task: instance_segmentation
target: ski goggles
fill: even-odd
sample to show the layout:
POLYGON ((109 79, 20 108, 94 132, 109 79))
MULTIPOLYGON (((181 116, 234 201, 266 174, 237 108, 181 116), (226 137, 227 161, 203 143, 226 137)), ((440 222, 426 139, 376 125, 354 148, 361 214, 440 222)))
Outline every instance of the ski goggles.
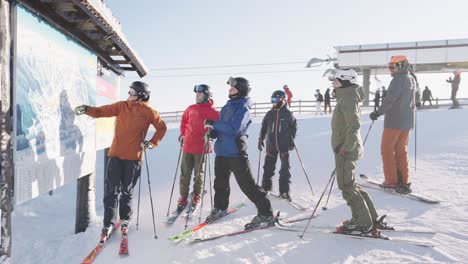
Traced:
POLYGON ((206 92, 206 87, 203 85, 195 85, 194 88, 194 92, 206 92))
POLYGON ((138 92, 132 88, 130 88, 130 90, 128 92, 129 95, 133 96, 137 96, 138 94, 138 92))
POLYGON ((234 79, 236 78, 230 77, 227 82, 228 85, 235 87, 235 86, 237 83, 238 82, 234 79))
POLYGON ((280 98, 276 97, 272 97, 271 99, 271 103, 274 103, 275 104, 279 102, 280 100, 280 98))

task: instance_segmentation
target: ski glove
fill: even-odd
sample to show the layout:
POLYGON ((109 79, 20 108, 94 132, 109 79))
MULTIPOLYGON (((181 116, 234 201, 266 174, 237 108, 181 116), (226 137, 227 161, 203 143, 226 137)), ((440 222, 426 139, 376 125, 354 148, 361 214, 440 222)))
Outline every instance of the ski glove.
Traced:
POLYGON ((380 115, 377 111, 375 111, 370 114, 370 119, 374 121, 377 120, 380 115))
POLYGON ((77 107, 74 110, 75 115, 81 115, 86 113, 88 109, 88 106, 86 105, 81 105, 77 107))
POLYGON ((262 151, 264 146, 264 142, 263 139, 259 138, 258 145, 258 150, 261 151, 262 151))
POLYGON ((183 146, 184 141, 185 137, 182 135, 180 135, 178 139, 178 141, 179 141, 181 146, 183 146))
POLYGON ((294 139, 291 139, 289 150, 292 151, 295 149, 295 144, 294 139))
POLYGON ((151 142, 147 140, 144 140, 141 144, 141 148, 146 149, 152 149, 154 148, 154 144, 151 142))
POLYGON ((212 120, 208 120, 208 119, 204 121, 204 128, 208 128, 209 130, 213 130, 213 125, 214 121, 212 120))

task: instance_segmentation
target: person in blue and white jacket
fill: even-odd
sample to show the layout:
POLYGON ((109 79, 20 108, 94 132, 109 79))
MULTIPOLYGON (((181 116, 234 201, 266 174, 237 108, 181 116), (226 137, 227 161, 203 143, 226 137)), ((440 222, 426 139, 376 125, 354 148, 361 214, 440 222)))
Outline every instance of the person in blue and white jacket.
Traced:
POLYGON ((251 103, 248 95, 250 91, 250 86, 248 80, 241 77, 233 78, 231 77, 227 83, 230 87, 229 92, 229 99, 226 104, 221 110, 219 120, 215 122, 206 119, 205 126, 211 130, 211 137, 216 139, 214 147, 216 156, 215 160, 214 201, 214 207, 210 214, 206 219, 207 223, 212 222, 227 214, 228 211, 230 190, 229 180, 232 171, 239 186, 242 191, 256 206, 258 210, 258 214, 252 220, 249 226, 254 227, 263 224, 274 224, 274 218, 270 202, 266 197, 266 192, 256 184, 252 174, 247 152, 247 130, 251 123, 250 113, 251 103))

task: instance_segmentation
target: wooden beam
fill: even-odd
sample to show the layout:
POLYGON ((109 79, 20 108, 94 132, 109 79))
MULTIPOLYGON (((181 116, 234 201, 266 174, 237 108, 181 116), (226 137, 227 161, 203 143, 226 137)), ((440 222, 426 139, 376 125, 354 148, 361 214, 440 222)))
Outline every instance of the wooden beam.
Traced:
POLYGON ((1 212, 0 217, 1 221, 0 258, 5 263, 10 263, 12 251, 11 249, 12 241, 11 222, 12 200, 13 190, 14 168, 13 159, 11 153, 13 153, 12 145, 12 107, 14 107, 12 100, 11 74, 10 70, 11 62, 11 40, 15 41, 14 34, 11 30, 10 20, 14 23, 16 17, 14 12, 10 8, 10 1, 6 0, 0 0, 0 161, 1 165, 0 174, 0 206, 1 212))
POLYGON ((113 71, 118 74, 122 74, 122 70, 119 65, 114 64, 112 59, 108 53, 97 45, 96 41, 91 39, 84 34, 81 29, 77 28, 77 24, 71 23, 63 18, 53 10, 45 5, 40 3, 39 1, 31 0, 18 0, 19 4, 20 3, 28 9, 31 10, 38 16, 45 21, 50 24, 58 30, 62 32, 70 38, 74 40, 90 50, 96 53, 101 60, 113 71))

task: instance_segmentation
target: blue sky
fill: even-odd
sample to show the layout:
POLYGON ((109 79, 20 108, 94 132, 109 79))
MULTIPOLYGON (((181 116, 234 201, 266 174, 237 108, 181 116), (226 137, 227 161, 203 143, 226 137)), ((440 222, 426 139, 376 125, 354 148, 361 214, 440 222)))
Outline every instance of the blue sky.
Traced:
MULTIPOLYGON (((311 57, 325 57, 334 53, 333 47, 341 45, 468 38, 468 22, 466 15, 468 1, 405 1, 401 0, 387 1, 358 0, 354 1, 294 1, 260 0, 216 1, 212 0, 190 1, 185 0, 175 1, 144 0, 134 1, 107 0, 107 4, 119 20, 130 43, 150 69, 159 69, 204 66, 259 64, 286 62, 304 62, 296 64, 187 70, 152 70, 143 80, 153 88, 151 105, 160 111, 182 110, 194 102, 193 85, 207 82, 212 87, 216 104, 221 107, 227 99, 227 80, 229 76, 243 76, 251 81, 253 101, 267 102, 272 92, 287 84, 291 87, 295 99, 312 100, 315 89, 325 89, 331 84, 321 76, 326 66, 307 70, 304 65, 311 57), (254 73, 266 71, 271 72, 262 74, 254 73)), ((443 98, 449 98, 449 88, 445 81, 451 74, 428 74, 419 76, 421 86, 429 85, 433 90, 434 95, 443 98)), ((127 73, 121 84, 121 96, 125 96, 129 82, 139 79, 132 73, 127 73)), ((468 97, 468 80, 463 79, 463 76, 459 96, 468 97)), ((389 82, 388 76, 379 76, 384 86, 389 82)), ((371 85, 371 90, 378 85, 374 80, 371 85)))

